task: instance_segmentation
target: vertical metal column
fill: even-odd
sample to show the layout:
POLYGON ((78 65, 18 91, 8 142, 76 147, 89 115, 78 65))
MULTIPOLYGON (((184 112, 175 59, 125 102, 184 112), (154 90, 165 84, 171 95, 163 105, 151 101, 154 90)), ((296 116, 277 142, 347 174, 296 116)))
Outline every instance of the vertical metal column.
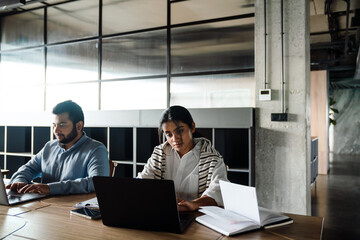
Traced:
POLYGON ((283 41, 284 36, 284 32, 283 25, 284 25, 283 18, 283 0, 281 0, 281 113, 285 113, 286 112, 285 103, 285 88, 284 69, 284 39, 283 41))
POLYGON ((136 166, 137 160, 137 129, 135 126, 133 129, 133 177, 135 178, 137 175, 137 164, 136 166))
POLYGON ((101 0, 99 0, 99 14, 98 25, 99 23, 98 30, 98 87, 99 85, 98 94, 98 110, 101 110, 101 88, 102 70, 102 9, 103 1, 101 0))
POLYGON ((167 108, 170 107, 170 100, 171 96, 170 91, 170 86, 171 60, 171 31, 170 27, 171 23, 171 5, 170 0, 168 0, 167 3, 167 58, 166 62, 167 66, 167 102, 166 104, 167 108))

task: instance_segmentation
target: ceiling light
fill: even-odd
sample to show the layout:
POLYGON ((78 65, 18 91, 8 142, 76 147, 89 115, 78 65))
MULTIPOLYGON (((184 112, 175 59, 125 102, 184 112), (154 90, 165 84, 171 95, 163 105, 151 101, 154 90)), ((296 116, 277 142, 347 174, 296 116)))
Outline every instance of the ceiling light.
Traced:
POLYGON ((5 10, 14 8, 22 6, 26 4, 26 0, 0 0, 0 8, 1 10, 5 10))

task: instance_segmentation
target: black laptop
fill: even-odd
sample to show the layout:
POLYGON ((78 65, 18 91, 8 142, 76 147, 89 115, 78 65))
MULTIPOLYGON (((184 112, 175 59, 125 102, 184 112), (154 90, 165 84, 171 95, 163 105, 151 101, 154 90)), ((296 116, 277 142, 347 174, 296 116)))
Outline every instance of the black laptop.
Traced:
POLYGON ((173 180, 137 179, 111 177, 95 176, 93 180, 102 218, 103 224, 109 226, 166 232, 181 233, 188 227, 195 217, 195 213, 179 213, 177 203, 173 180))

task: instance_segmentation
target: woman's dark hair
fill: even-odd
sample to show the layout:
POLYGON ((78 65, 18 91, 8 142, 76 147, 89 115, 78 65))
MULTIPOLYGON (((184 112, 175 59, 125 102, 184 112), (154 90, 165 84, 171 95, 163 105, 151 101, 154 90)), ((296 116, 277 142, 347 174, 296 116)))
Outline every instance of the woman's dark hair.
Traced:
POLYGON ((175 105, 170 107, 163 112, 160 118, 159 123, 158 133, 159 137, 159 142, 162 143, 162 125, 167 122, 172 121, 173 121, 177 126, 180 121, 188 125, 191 130, 192 128, 192 123, 194 122, 192 117, 189 111, 184 107, 175 105))
POLYGON ((69 118, 72 122, 74 125, 80 121, 84 122, 84 115, 81 107, 76 103, 70 100, 69 100, 57 104, 53 109, 52 113, 56 115, 61 114, 66 112, 69 114, 69 118))

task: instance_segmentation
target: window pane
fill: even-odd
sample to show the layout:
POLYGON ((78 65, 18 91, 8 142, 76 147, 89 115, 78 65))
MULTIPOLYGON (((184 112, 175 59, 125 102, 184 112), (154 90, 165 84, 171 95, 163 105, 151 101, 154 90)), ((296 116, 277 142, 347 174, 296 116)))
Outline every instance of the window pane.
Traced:
POLYGON ((6 53, 1 55, 0 72, 0 111, 27 111, 25 112, 34 111, 40 111, 44 110, 44 93, 45 73, 43 48, 39 49, 36 49, 6 53))
POLYGON ((1 53, 0 73, 0 83, 3 88, 7 86, 18 86, 31 85, 44 84, 45 75, 44 60, 43 48, 37 49, 22 51, 13 52, 2 54, 1 53))
POLYGON ((91 41, 87 42, 77 43, 50 47, 48 49, 47 60, 48 58, 47 67, 47 83, 57 83, 74 82, 94 80, 98 80, 98 56, 97 41, 91 41))
POLYGON ((102 48, 103 50, 102 79, 126 78, 127 77, 146 76, 151 75, 166 74, 166 31, 164 30, 151 32, 131 35, 119 37, 118 38, 104 39, 102 48))
POLYGON ((60 102, 67 100, 72 100, 77 103, 81 106, 83 110, 98 110, 98 88, 99 84, 97 82, 93 83, 68 84, 62 85, 55 85, 47 86, 46 97, 46 109, 51 111, 53 107, 60 102))
POLYGON ((102 83, 101 90, 101 110, 113 110, 136 109, 162 109, 166 107, 166 79, 148 79, 144 80, 120 81, 106 82, 102 83))
POLYGON ((255 13, 254 4, 254 0, 197 0, 195 1, 184 1, 173 3, 171 5, 171 23, 174 24, 189 22, 218 18, 239 15, 251 13, 255 13))
POLYGON ((5 50, 10 49, 22 47, 37 46, 43 44, 44 34, 43 28, 44 24, 44 9, 39 9, 41 10, 36 10, 19 14, 3 17, 1 21, 1 50, 5 50))
POLYGON ((171 98, 171 105, 182 105, 191 108, 208 108, 231 107, 255 107, 255 82, 254 73, 239 73, 235 74, 230 74, 212 75, 202 76, 180 77, 172 78, 170 86, 171 98))
POLYGON ((235 20, 177 28, 172 29, 171 52, 172 73, 194 72, 253 68, 254 66, 254 18, 243 19, 235 20))
POLYGON ((0 86, 0 111, 19 112, 23 112, 44 111, 44 86, 10 86, 4 87, 0 86))
POLYGON ((58 5, 48 8, 48 19, 47 23, 48 41, 50 43, 58 42, 75 39, 96 36, 98 35, 99 2, 98 0, 84 0, 80 1, 76 1, 58 5))
POLYGON ((103 0, 103 33, 104 35, 116 33, 125 32, 156 27, 162 26, 166 26, 167 18, 167 0, 133 0, 129 1, 109 0, 103 0), (125 23, 123 24, 113 24, 115 23, 125 23))

